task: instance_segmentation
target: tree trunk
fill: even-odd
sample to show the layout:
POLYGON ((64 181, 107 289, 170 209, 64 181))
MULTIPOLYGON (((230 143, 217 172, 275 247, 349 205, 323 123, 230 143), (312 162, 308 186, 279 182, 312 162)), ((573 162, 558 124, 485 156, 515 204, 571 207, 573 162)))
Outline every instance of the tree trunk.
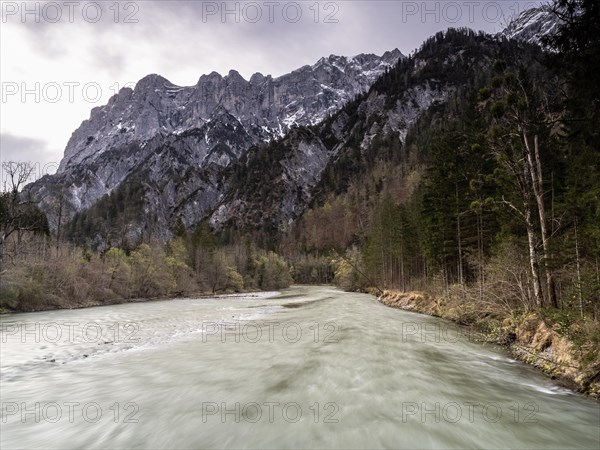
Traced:
POLYGON ((480 206, 477 212, 477 224, 478 246, 478 267, 479 289, 479 295, 480 301, 483 301, 483 297, 484 275, 484 263, 483 240, 483 218, 482 207, 480 206))
POLYGON ((528 239, 530 267, 532 278, 532 285, 535 305, 538 309, 543 306, 543 295, 541 287, 537 249, 537 239, 533 217, 531 198, 531 167, 529 164, 530 159, 527 158, 523 163, 523 172, 524 174, 522 186, 521 185, 524 211, 524 218, 526 226, 528 239))
POLYGON ((525 214, 526 216, 529 251, 530 268, 532 276, 534 301, 538 308, 542 307, 543 302, 539 272, 538 257, 537 257, 535 233, 531 217, 531 211, 527 210, 525 214))
POLYGON ((583 306, 582 286, 581 275, 581 269, 579 249, 578 230, 577 225, 577 221, 576 219, 574 224, 575 238, 576 262, 577 288, 577 292, 578 300, 579 304, 580 314, 582 318, 584 317, 583 306))
POLYGON ((534 137, 534 147, 532 153, 526 132, 523 132, 523 138, 526 146, 528 163, 531 169, 530 172, 534 196, 536 203, 538 212, 543 251, 543 262, 546 281, 546 293, 549 304, 556 308, 560 307, 557 301, 556 290, 552 271, 549 265, 550 261, 549 235, 547 228, 547 218, 545 208, 544 199, 543 176, 540 157, 539 156, 539 142, 537 134, 534 137))
POLYGON ((61 236, 62 219, 63 207, 63 199, 62 196, 59 200, 58 211, 57 225, 56 244, 56 255, 58 258, 59 254, 59 251, 61 236))
POLYGON ((0 237, 0 274, 1 274, 3 270, 4 254, 4 247, 5 237, 4 232, 0 237))
POLYGON ((400 269, 401 283, 402 291, 406 293, 406 283, 405 272, 404 251, 404 237, 402 236, 400 244, 400 269))
POLYGON ((458 184, 455 185, 456 201, 457 227, 458 256, 458 273, 459 283, 462 287, 464 285, 463 266, 462 243, 461 223, 460 216, 459 197, 458 188, 458 184))

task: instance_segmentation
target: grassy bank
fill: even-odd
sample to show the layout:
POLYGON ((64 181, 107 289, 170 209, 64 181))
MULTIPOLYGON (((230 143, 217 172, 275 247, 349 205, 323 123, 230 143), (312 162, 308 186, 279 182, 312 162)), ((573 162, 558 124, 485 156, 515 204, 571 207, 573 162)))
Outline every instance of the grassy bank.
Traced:
POLYGON ((595 398, 600 398, 600 323, 591 319, 584 320, 570 313, 544 310, 532 312, 517 311, 510 313, 500 313, 497 309, 481 307, 481 304, 466 302, 458 296, 436 297, 424 292, 403 292, 392 290, 386 290, 381 293, 376 293, 380 302, 390 307, 403 309, 446 319, 471 328, 482 340, 508 346, 516 358, 538 368, 547 375, 564 385, 595 398))

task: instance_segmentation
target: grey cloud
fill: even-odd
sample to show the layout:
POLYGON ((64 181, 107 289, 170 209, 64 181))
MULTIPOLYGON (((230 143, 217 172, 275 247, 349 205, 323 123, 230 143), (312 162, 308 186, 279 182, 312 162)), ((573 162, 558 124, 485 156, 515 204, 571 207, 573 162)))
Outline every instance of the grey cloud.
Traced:
MULTIPOLYGON (((263 5, 261 21, 254 23, 242 20, 237 24, 230 14, 224 23, 219 15, 206 15, 208 5, 223 7, 223 1, 154 1, 130 2, 140 7, 132 18, 138 22, 126 23, 125 2, 121 2, 118 24, 114 19, 113 1, 103 3, 102 21, 92 23, 83 19, 80 10, 72 24, 65 15, 60 23, 7 21, 7 27, 19 27, 17 36, 29 43, 33 56, 26 68, 33 74, 42 74, 50 58, 63 65, 68 80, 85 83, 96 78, 107 84, 107 77, 116 82, 134 82, 150 73, 157 73, 177 84, 195 84, 201 75, 215 70, 225 75, 230 69, 236 69, 247 79, 256 72, 278 76, 332 54, 352 56, 361 53, 381 53, 397 48, 407 55, 435 32, 451 27, 466 26, 491 32, 499 31, 507 19, 521 10, 540 4, 542 0, 528 1, 511 0, 483 1, 347 1, 319 2, 319 17, 315 24, 315 1, 296 1, 301 5, 303 17, 296 23, 287 22, 282 14, 282 6, 293 2, 285 0, 276 0, 281 6, 276 11, 273 23, 269 23, 265 0, 257 0, 255 4, 263 5), (458 5, 462 20, 451 20, 453 11, 449 5, 458 5), (334 13, 337 23, 325 23, 326 13, 334 13), (495 20, 487 20, 499 8, 503 14, 495 20), (72 68, 75 56, 79 58, 78 70, 72 68)), ((52 153, 42 141, 33 142, 11 135, 3 136, 3 148, 9 148, 13 158, 25 153, 31 159, 48 161, 44 155, 52 153)), ((65 137, 74 130, 66 121, 62 121, 65 137)), ((227 1, 225 6, 230 9, 237 2, 227 1)))
POLYGON ((106 71, 111 77, 118 78, 120 74, 125 70, 128 64, 128 58, 118 46, 109 46, 105 45, 101 42, 94 42, 89 52, 91 64, 95 65, 100 61, 103 63, 99 65, 99 69, 106 71))
POLYGON ((97 33, 109 29, 111 25, 115 25, 115 14, 110 9, 115 2, 106 3, 89 1, 65 2, 45 0, 32 2, 10 1, 4 1, 2 6, 3 26, 19 27, 23 35, 38 52, 42 56, 48 58, 65 57, 76 43, 63 39, 65 31, 75 29, 82 33, 97 33), (98 15, 98 22, 93 22, 98 15))
POLYGON ((182 66, 197 67, 197 75, 214 70, 225 71, 232 67, 247 76, 256 71, 279 75, 330 54, 382 53, 396 47, 408 54, 435 32, 451 27, 463 26, 497 32, 510 16, 525 8, 539 4, 542 0, 530 1, 509 0, 495 1, 339 1, 329 2, 299 1, 278 1, 271 7, 263 0, 252 2, 232 1, 175 1, 119 2, 119 8, 114 7, 115 2, 102 3, 102 19, 95 23, 83 17, 84 0, 75 10, 74 23, 69 23, 65 10, 59 23, 27 23, 22 25, 33 46, 45 57, 66 57, 77 42, 68 42, 60 37, 65 27, 76 27, 78 33, 93 35, 93 43, 86 53, 90 66, 116 77, 130 65, 136 56, 136 49, 152 45, 155 61, 151 72, 162 72, 169 79, 182 66), (290 22, 297 7, 292 5, 300 5, 301 19, 296 23, 290 22), (261 19, 256 23, 250 23, 256 11, 260 11, 261 19), (222 16, 224 10, 237 11, 239 24, 233 14, 222 16), (269 21, 269 12, 273 12, 273 23, 269 21))
POLYGON ((47 143, 41 140, 31 138, 23 136, 19 136, 8 133, 0 133, 0 161, 5 162, 9 161, 22 162, 31 162, 35 167, 35 176, 40 177, 46 174, 54 173, 58 166, 59 161, 56 161, 55 155, 59 153, 55 150, 49 148, 47 143))
POLYGON ((273 24, 268 21, 268 10, 264 2, 249 2, 262 6, 263 19, 256 23, 242 20, 237 24, 229 14, 224 23, 220 14, 206 16, 206 5, 216 5, 222 12, 224 3, 230 11, 234 4, 244 2, 145 2, 140 12, 140 33, 144 38, 156 43, 157 63, 162 59, 181 64, 184 56, 185 64, 198 66, 198 74, 215 70, 225 72, 232 67, 247 76, 256 71, 279 75, 330 54, 352 55, 365 52, 381 53, 397 47, 408 54, 435 32, 451 27, 465 26, 490 32, 499 31, 511 16, 524 9, 540 4, 542 0, 530 1, 507 0, 497 1, 377 1, 351 1, 319 2, 318 23, 315 23, 315 1, 300 2, 303 16, 297 23, 289 23, 282 14, 283 5, 295 3, 281 0, 275 11, 273 24), (337 23, 325 23, 326 15, 334 13, 337 23))

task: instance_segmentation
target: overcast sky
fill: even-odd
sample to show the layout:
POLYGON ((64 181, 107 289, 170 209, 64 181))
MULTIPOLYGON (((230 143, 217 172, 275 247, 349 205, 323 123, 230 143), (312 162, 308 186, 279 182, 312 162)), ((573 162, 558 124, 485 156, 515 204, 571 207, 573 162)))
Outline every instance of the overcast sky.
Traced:
POLYGON ((72 132, 88 117, 92 108, 103 104, 123 86, 131 85, 149 73, 157 73, 180 85, 194 85, 202 74, 214 71, 224 74, 234 67, 247 79, 256 72, 278 76, 332 54, 352 56, 361 53, 381 53, 397 48, 407 55, 435 32, 450 27, 466 26, 478 30, 497 33, 516 13, 540 4, 542 0, 530 1, 505 0, 495 1, 255 1, 232 2, 212 1, 55 1, 29 2, 1 0, 2 18, 0 33, 0 76, 2 91, 0 111, 1 160, 31 161, 39 164, 39 175, 54 172, 63 154, 64 148, 72 132))

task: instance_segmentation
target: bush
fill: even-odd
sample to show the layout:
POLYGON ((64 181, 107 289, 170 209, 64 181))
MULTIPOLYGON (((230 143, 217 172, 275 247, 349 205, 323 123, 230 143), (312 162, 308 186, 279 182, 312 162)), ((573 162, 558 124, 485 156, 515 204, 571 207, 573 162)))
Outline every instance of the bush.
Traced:
POLYGON ((292 282, 292 278, 290 274, 290 269, 284 258, 273 252, 268 252, 268 254, 259 258, 258 271, 259 287, 264 290, 271 290, 289 287, 292 282))
POLYGON ((361 268, 360 256, 357 250, 354 249, 348 252, 347 257, 339 259, 335 273, 334 283, 342 289, 346 291, 360 291, 373 286, 368 286, 368 280, 358 271, 364 271, 365 269, 361 268))
POLYGON ((147 244, 143 244, 138 247, 136 251, 132 252, 129 259, 132 269, 132 287, 134 295, 144 298, 161 296, 173 292, 177 284, 174 276, 168 265, 164 251, 160 248, 156 247, 151 247, 147 244))
POLYGON ((235 292, 242 292, 244 289, 244 280, 242 276, 233 268, 229 267, 227 270, 227 289, 233 290, 235 292))

